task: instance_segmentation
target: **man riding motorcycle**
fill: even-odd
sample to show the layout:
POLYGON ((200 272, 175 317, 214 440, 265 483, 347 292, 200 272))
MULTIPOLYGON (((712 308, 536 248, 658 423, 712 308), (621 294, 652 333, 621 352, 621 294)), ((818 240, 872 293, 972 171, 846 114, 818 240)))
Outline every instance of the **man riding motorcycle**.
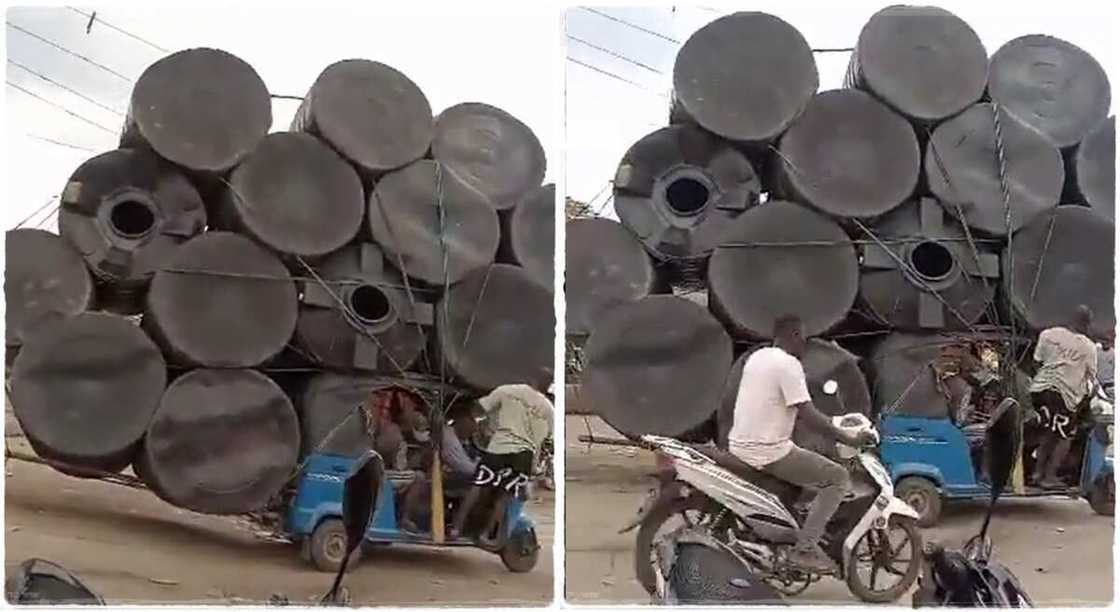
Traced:
POLYGON ((797 542, 790 555, 790 561, 807 569, 823 572, 835 570, 834 564, 820 548, 819 543, 827 524, 839 506, 850 485, 847 470, 824 456, 798 447, 792 441, 793 426, 799 414, 814 429, 836 441, 857 447, 875 443, 875 436, 866 431, 850 434, 837 428, 813 405, 800 357, 806 348, 803 323, 797 315, 787 314, 778 318, 773 327, 774 345, 754 352, 745 362, 736 399, 732 426, 728 438, 728 450, 737 458, 754 468, 790 483, 816 492, 797 542))

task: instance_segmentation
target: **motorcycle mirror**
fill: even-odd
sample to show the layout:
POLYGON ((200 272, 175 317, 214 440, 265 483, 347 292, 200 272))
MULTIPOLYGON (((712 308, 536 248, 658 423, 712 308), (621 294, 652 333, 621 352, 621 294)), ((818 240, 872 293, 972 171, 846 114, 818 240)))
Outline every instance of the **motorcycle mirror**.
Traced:
POLYGON ((989 421, 986 433, 986 447, 990 455, 989 465, 993 501, 998 498, 1007 484, 1018 457, 1022 442, 1021 420, 1022 410, 1018 402, 1011 398, 1006 398, 998 405, 989 421))
POLYGON ((332 602, 338 599, 339 590, 348 562, 363 541, 371 523, 376 507, 378 494, 384 475, 384 464, 380 455, 372 451, 368 451, 355 461, 344 481, 342 501, 342 520, 346 534, 346 552, 330 592, 324 597, 324 601, 332 602))
POLYGON ((831 396, 835 395, 838 391, 838 383, 834 380, 830 379, 825 382, 822 387, 822 391, 827 395, 831 396))

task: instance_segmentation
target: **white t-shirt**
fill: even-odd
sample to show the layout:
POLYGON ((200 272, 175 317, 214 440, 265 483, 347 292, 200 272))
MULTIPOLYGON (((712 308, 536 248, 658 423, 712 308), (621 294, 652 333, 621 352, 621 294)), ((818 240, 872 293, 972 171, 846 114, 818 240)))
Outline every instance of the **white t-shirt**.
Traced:
POLYGON ((811 401, 803 367, 797 358, 777 347, 768 347, 755 351, 745 362, 736 399, 733 422, 729 435, 729 451, 752 467, 761 467, 783 458, 794 446, 791 438, 797 414, 796 405, 811 401))
POLYGON ((1073 410, 1093 388, 1097 380, 1097 346, 1087 337, 1063 327, 1048 328, 1040 333, 1034 356, 1040 365, 1030 388, 1031 393, 1050 389, 1060 393, 1068 409, 1073 410))

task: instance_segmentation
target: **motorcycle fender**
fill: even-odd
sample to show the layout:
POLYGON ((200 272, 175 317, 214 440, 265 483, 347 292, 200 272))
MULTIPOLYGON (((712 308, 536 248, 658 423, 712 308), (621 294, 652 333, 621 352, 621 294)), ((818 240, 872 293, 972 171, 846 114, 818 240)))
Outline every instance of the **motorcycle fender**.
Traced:
POLYGON ((891 516, 898 514, 912 519, 916 521, 920 518, 919 513, 905 502, 897 498, 891 497, 887 505, 882 511, 882 515, 885 520, 889 520, 891 516))

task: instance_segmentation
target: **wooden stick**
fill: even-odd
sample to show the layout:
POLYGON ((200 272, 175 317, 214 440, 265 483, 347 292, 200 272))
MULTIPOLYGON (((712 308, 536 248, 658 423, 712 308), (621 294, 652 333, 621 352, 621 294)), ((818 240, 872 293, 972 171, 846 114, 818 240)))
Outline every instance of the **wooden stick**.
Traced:
POLYGON ((431 530, 433 542, 437 544, 443 544, 445 540, 445 506, 441 462, 438 447, 433 454, 431 472, 431 530))

